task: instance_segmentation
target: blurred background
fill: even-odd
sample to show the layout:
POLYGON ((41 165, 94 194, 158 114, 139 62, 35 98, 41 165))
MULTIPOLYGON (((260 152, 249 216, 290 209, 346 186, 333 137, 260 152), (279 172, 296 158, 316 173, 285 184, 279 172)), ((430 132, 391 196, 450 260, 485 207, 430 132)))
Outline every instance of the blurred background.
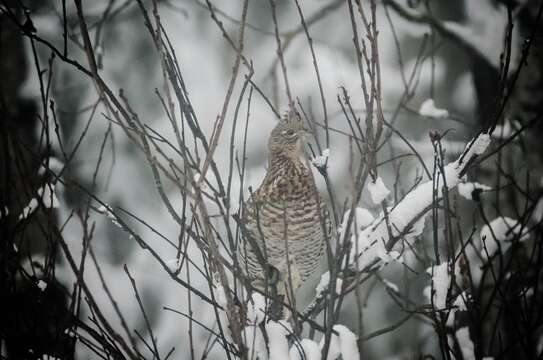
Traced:
MULTIPOLYGON (((2 1, 1 30, 2 143, 3 185, 2 205, 12 216, 2 215, 2 267, 13 278, 47 279, 46 291, 3 281, 5 301, 23 306, 19 314, 12 313, 3 330, 2 356, 31 358, 30 348, 38 359, 44 354, 67 359, 74 343, 76 359, 95 359, 95 352, 68 329, 47 341, 54 324, 73 320, 61 311, 63 294, 72 294, 77 279, 62 251, 33 223, 21 230, 20 214, 44 180, 44 164, 61 177, 54 188, 59 205, 52 210, 40 205, 33 216, 56 224, 77 265, 84 262, 84 242, 92 240, 94 262, 85 263, 85 283, 104 315, 118 329, 135 329, 146 339, 150 335, 124 266, 131 272, 163 358, 174 347, 169 359, 203 358, 224 359, 223 349, 210 338, 208 328, 216 330, 214 309, 171 278, 157 261, 105 213, 97 210, 104 205, 88 198, 89 191, 112 209, 124 209, 135 216, 125 221, 175 270, 179 229, 156 190, 154 176, 141 151, 100 101, 95 83, 86 74, 62 60, 62 53, 89 69, 75 4, 69 1, 2 1), (196 323, 163 307, 192 312, 196 323), (50 46, 31 37, 35 35, 61 51, 52 61, 50 46), (120 320, 109 297, 113 298, 125 317, 120 320), (33 298, 52 312, 39 312, 33 298), (44 324, 39 331, 24 332, 38 323, 44 324), (56 121, 45 122, 45 108, 56 121), (15 25, 10 16, 15 16, 27 29, 15 25), (15 137, 24 145, 11 147, 15 137), (190 327, 195 341, 187 341, 190 327), (43 100, 43 88, 49 95, 49 101, 43 100), (76 181, 82 187, 65 185, 76 181)), ((497 114, 503 74, 504 48, 511 47, 508 79, 514 76, 528 38, 538 20, 539 1, 498 1, 494 0, 432 1, 377 1, 376 11, 383 112, 403 137, 409 141, 430 168, 435 155, 428 131, 448 132, 443 141, 446 160, 454 160, 476 133, 499 117, 495 138, 498 142, 529 122, 517 109, 539 114, 543 89, 541 58, 528 62, 503 116, 497 114), (421 103, 432 98, 436 108, 447 109, 449 116, 440 118, 420 115, 421 103), (508 7, 515 26, 508 32, 508 7)), ((99 0, 82 3, 100 75, 115 95, 121 91, 141 122, 175 144, 175 137, 158 93, 165 93, 161 60, 137 1, 99 0)), ((213 1, 213 12, 223 29, 213 19, 206 1, 158 1, 159 16, 178 62, 188 94, 201 129, 209 139, 223 105, 237 55, 221 32, 237 39, 242 4, 238 1, 213 1)), ((234 176, 233 200, 257 187, 266 172, 266 141, 277 120, 267 100, 282 114, 289 106, 279 65, 270 1, 256 0, 249 2, 243 54, 253 65, 252 81, 267 98, 254 91, 248 112, 247 96, 240 97, 247 69, 242 64, 214 157, 221 174, 228 174, 230 163, 230 137, 234 121, 238 121, 234 135, 235 152, 241 156, 244 139, 242 128, 248 115, 246 146, 246 177, 243 184, 234 176)), ((347 0, 314 0, 300 2, 312 39, 321 77, 329 125, 337 131, 330 132, 328 173, 340 206, 353 193, 351 143, 342 133, 350 132, 339 101, 346 92, 357 114, 364 114, 365 110, 347 0)), ((406 253, 404 260, 414 271, 395 263, 383 269, 375 279, 364 284, 363 330, 365 334, 396 324, 395 330, 363 342, 362 359, 387 359, 440 358, 439 345, 432 324, 413 317, 401 322, 405 314, 389 294, 381 279, 393 282, 415 302, 424 303, 423 288, 429 284, 425 271, 430 265, 431 237, 428 224, 418 243, 428 266, 424 267, 406 253)), ((276 1, 277 22, 281 36, 290 89, 311 118, 322 124, 324 116, 313 60, 295 2, 285 0, 276 1)), ((378 153, 379 174, 397 201, 411 188, 424 170, 404 140, 394 134, 378 153)), ((538 124, 500 163, 506 174, 520 175, 532 202, 538 199, 542 168, 538 124)), ((491 218, 501 214, 512 216, 528 202, 514 194, 489 193, 491 218), (508 198, 507 206, 499 208, 500 195, 508 198)), ((188 258, 194 263, 182 269, 179 278, 191 277, 192 286, 208 294, 207 279, 195 268, 203 265, 202 252, 194 243, 188 243, 188 258)), ((467 234, 478 225, 478 203, 455 195, 459 220, 467 234)), ((467 177, 496 188, 510 185, 506 179, 495 187, 496 161, 489 160, 467 177)), ((339 322, 353 329, 357 327, 354 297, 347 297, 339 322)), ((176 210, 183 208, 183 197, 174 183, 164 182, 164 192, 176 210)), ((302 288, 299 303, 309 303, 322 270, 302 288)), ((377 215, 381 209, 364 190, 359 206, 377 215)), ((182 161, 176 151, 164 145, 165 156, 180 165, 182 161)), ((92 315, 83 300, 77 313, 84 323, 92 315)), ((535 37, 532 54, 539 56, 542 50, 540 38, 535 37)), ((327 185, 317 176, 319 189, 325 194, 327 185)), ((319 128, 317 136, 324 144, 325 133, 319 128)), ((152 2, 142 2, 152 16, 152 2)), ((367 36, 360 21, 359 37, 367 36)), ((238 208, 237 199, 231 203, 233 214, 238 208)))

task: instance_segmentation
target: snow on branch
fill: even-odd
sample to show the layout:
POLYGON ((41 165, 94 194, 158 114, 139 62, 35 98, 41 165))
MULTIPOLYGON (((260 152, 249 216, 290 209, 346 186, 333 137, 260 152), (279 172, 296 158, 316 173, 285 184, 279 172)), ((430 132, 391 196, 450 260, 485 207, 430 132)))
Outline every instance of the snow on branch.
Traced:
MULTIPOLYGON (((330 345, 327 357, 327 360, 333 360, 337 359, 341 356, 342 360, 360 360, 360 354, 358 350, 357 341, 356 335, 353 332, 343 325, 333 325, 333 330, 339 335, 332 334, 330 345)), ((322 348, 324 344, 324 336, 319 345, 322 348)))
POLYGON ((386 263, 399 258, 395 251, 390 251, 395 243, 402 237, 419 235, 422 231, 426 213, 432 206, 434 199, 434 184, 438 190, 435 196, 439 201, 443 196, 443 187, 445 183, 448 190, 455 188, 461 181, 469 165, 475 158, 486 150, 490 143, 490 135, 481 133, 471 141, 467 145, 460 157, 455 161, 446 165, 443 174, 439 174, 436 179, 425 182, 406 195, 396 206, 389 210, 386 217, 383 213, 374 220, 373 224, 357 234, 353 234, 351 238, 353 242, 349 262, 350 266, 358 265, 358 269, 363 269, 375 263, 376 258, 386 263))
POLYGON ((104 215, 116 226, 121 229, 123 229, 122 225, 118 222, 117 216, 110 207, 109 205, 105 204, 104 206, 104 204, 95 210, 99 213, 104 215))
POLYGON ((458 312, 463 312, 468 310, 467 305, 471 300, 470 295, 464 291, 457 295, 457 296, 452 305, 453 305, 450 313, 447 319, 446 325, 451 328, 454 326, 458 312))
POLYGON ((251 300, 247 303, 247 318, 248 322, 254 324, 258 324, 264 320, 266 313, 266 298, 260 294, 256 292, 252 294, 251 300))
POLYGON ((287 321, 282 320, 278 322, 272 321, 268 322, 265 326, 266 330, 269 340, 268 347, 269 345, 269 360, 282 360, 289 359, 289 349, 287 336, 292 333, 292 329, 287 321))
POLYGON ((465 183, 459 183, 458 188, 459 194, 463 197, 469 200, 478 200, 482 192, 489 191, 493 189, 489 186, 475 182, 467 182, 465 183))
POLYGON ((449 112, 445 109, 437 108, 433 99, 429 98, 422 103, 419 109, 419 114, 422 116, 439 119, 449 117, 449 112))
POLYGON ((246 326, 242 332, 242 338, 247 349, 248 359, 255 359, 268 360, 268 354, 264 337, 260 328, 257 325, 251 324, 246 326))
POLYGON ((36 191, 38 196, 31 199, 25 208, 23 208, 19 216, 19 220, 25 219, 29 217, 38 207, 39 203, 38 198, 40 198, 45 208, 59 208, 59 202, 55 192, 55 185, 50 183, 46 183, 36 191))
POLYGON ((312 340, 308 339, 302 339, 299 343, 295 343, 291 348, 289 353, 290 355, 290 360, 321 360, 322 356, 321 355, 321 350, 316 342, 312 340))
POLYGON ((65 165, 62 161, 55 157, 50 157, 45 160, 42 163, 38 171, 38 175, 42 176, 43 175, 49 170, 51 170, 58 174, 59 173, 61 172, 65 165))
POLYGON ((330 150, 328 148, 323 150, 321 155, 313 157, 311 160, 312 163, 319 172, 322 175, 326 177, 328 166, 328 162, 330 154, 330 150))
MULTIPOLYGON (((350 230, 352 235, 356 233, 372 224, 375 220, 375 218, 368 209, 357 207, 354 210, 355 212, 353 216, 352 224, 350 230)), ((345 233, 350 216, 351 211, 349 208, 344 214, 342 222, 338 229, 339 238, 343 238, 345 233)))
POLYGON ((447 295, 449 287, 451 281, 451 277, 449 271, 449 262, 444 262, 440 265, 432 266, 431 268, 427 269, 427 273, 431 276, 431 286, 426 287, 424 290, 424 294, 436 309, 445 309, 447 305, 447 295))
MULTIPOLYGON (((326 294, 324 294, 327 290, 329 286, 330 280, 330 272, 326 271, 321 277, 320 281, 317 286, 315 292, 315 297, 320 297, 326 294)), ((342 288, 342 281, 339 277, 336 281, 336 294, 341 294, 342 288)))
POLYGON ((483 226, 480 232, 480 238, 482 246, 481 255, 484 260, 487 260, 495 255, 500 249, 503 254, 508 249, 511 244, 517 237, 519 241, 525 241, 528 237, 528 229, 524 228, 519 221, 508 217, 497 217, 488 224, 483 226))
POLYGON ((36 284, 37 286, 42 292, 45 291, 48 285, 46 281, 39 279, 41 280, 38 280, 36 284))
MULTIPOLYGON (((248 359, 271 360, 321 360, 325 337, 323 336, 319 343, 307 338, 295 340, 289 348, 289 336, 294 336, 291 325, 286 320, 274 321, 269 320, 264 326, 267 337, 267 344, 261 327, 255 324, 250 324, 245 327, 242 333, 243 340, 246 347, 248 359)), ((325 359, 330 360, 342 359, 345 360, 360 360, 360 355, 357 343, 357 337, 353 332, 343 325, 334 325, 328 353, 325 359)))
POLYGON ((470 337, 469 328, 467 327, 461 327, 455 332, 456 338, 464 360, 476 360, 474 349, 474 345, 470 337))
POLYGON ((322 155, 314 157, 312 160, 312 162, 316 168, 321 169, 321 168, 326 169, 328 163, 328 159, 330 155, 330 151, 329 149, 325 149, 322 151, 322 155))
POLYGON ((336 325, 332 328, 339 333, 339 346, 342 359, 347 360, 360 360, 360 354, 358 350, 356 335, 346 327, 342 325, 336 325))
POLYGON ((379 204, 390 194, 390 190, 386 187, 381 177, 379 176, 377 177, 376 177, 375 181, 371 181, 367 184, 367 188, 370 194, 373 203, 375 204, 379 204))
POLYGON ((382 281, 386 288, 396 293, 399 293, 399 286, 394 283, 386 279, 382 279, 382 281))

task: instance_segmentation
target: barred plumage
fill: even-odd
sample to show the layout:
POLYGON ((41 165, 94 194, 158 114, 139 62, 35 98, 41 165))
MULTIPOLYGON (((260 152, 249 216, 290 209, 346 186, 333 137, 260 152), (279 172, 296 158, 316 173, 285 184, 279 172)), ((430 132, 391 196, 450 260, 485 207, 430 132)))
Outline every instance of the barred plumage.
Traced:
POLYGON ((292 111, 273 129, 268 145, 269 155, 267 173, 262 183, 246 203, 243 210, 243 217, 247 237, 254 241, 245 241, 238 251, 242 263, 254 286, 263 290, 266 285, 266 275, 251 244, 257 243, 268 264, 277 269, 279 273, 278 291, 286 296, 286 288, 291 286, 294 292, 316 269, 324 252, 326 233, 330 225, 325 199, 318 193, 311 171, 306 164, 302 146, 305 132, 298 114, 292 111))

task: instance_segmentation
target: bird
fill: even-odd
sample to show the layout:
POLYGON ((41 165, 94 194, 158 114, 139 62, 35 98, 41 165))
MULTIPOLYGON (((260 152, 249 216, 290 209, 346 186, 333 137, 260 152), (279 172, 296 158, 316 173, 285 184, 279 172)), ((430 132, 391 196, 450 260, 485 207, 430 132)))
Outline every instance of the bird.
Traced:
POLYGON ((272 284, 281 300, 292 305, 295 292, 310 275, 315 272, 323 256, 330 228, 330 219, 325 198, 318 191, 304 149, 304 143, 309 132, 303 125, 300 115, 296 109, 291 107, 271 132, 268 142, 268 164, 266 174, 261 184, 247 199, 242 208, 242 218, 245 229, 245 241, 237 249, 241 265, 253 287, 263 292, 272 284))

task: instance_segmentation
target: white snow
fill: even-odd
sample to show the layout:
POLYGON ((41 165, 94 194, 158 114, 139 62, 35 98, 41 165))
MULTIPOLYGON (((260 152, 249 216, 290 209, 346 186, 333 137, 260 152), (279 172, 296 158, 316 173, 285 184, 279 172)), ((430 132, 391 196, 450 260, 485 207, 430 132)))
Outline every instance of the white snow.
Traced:
POLYGON ((110 219, 112 223, 121 229, 125 230, 124 229, 120 223, 118 222, 117 217, 115 214, 107 204, 103 205, 101 205, 96 211, 107 216, 110 219))
POLYGON ((469 298, 465 291, 464 291, 458 295, 455 300, 453 304, 457 311, 467 311, 467 303, 469 298))
POLYGON ((449 262, 443 262, 442 264, 430 267, 426 271, 431 277, 431 286, 426 287, 423 292, 429 301, 433 303, 433 306, 437 309, 442 309, 446 308, 447 304, 447 295, 449 286, 451 279, 448 270, 449 262))
POLYGON ((506 118, 503 125, 497 125, 494 130, 491 136, 496 139, 507 139, 513 135, 517 130, 521 128, 521 126, 518 121, 511 121, 507 119, 506 118))
POLYGON ((330 150, 329 149, 325 149, 322 151, 322 155, 314 157, 312 161, 313 165, 318 168, 326 168, 326 167, 328 163, 328 159, 330 154, 330 150))
POLYGON ((50 183, 46 183, 46 184, 38 189, 38 194, 41 198, 43 203, 46 208, 58 208, 59 204, 58 199, 55 193, 55 185, 50 183))
MULTIPOLYGON (((377 238, 375 235, 375 231, 370 226, 359 233, 355 243, 352 247, 349 262, 353 267, 357 266, 358 270, 362 270, 371 264, 376 257, 386 263, 393 261, 394 259, 386 250, 381 237, 377 238)), ((353 234, 353 238, 357 235, 353 234)), ((389 235, 385 233, 387 237, 389 235)))
POLYGON ((422 216, 421 218, 414 223, 411 229, 407 235, 406 236, 409 240, 413 238, 421 235, 424 229, 425 225, 426 216, 422 216))
POLYGON ((423 233, 426 216, 422 216, 416 221, 412 224, 410 229, 407 229, 407 224, 408 226, 410 218, 404 217, 402 213, 393 212, 389 218, 393 232, 392 232, 395 236, 401 233, 398 231, 394 231, 400 227, 405 230, 409 230, 403 234, 406 240, 410 241, 418 236, 423 233))
MULTIPOLYGON (((329 347, 328 354, 326 358, 328 360, 333 360, 338 359, 340 355, 343 360, 360 360, 360 355, 358 349, 356 335, 343 325, 334 325, 333 328, 339 335, 332 334, 329 347)), ((322 349, 324 347, 325 337, 323 336, 318 346, 322 349)))
POLYGON ((39 360, 61 360, 61 358, 58 358, 54 356, 46 354, 43 354, 39 360))
POLYGON ((44 160, 38 171, 38 175, 42 176, 43 175, 45 174, 46 170, 46 165, 48 162, 48 168, 56 174, 60 173, 65 165, 57 158, 55 157, 49 157, 48 160, 44 160))
POLYGON ((533 296, 534 294, 534 288, 532 287, 525 287, 520 291, 519 295, 523 296, 527 298, 529 298, 533 296))
POLYGON ((216 301, 221 307, 226 308, 227 304, 227 301, 225 291, 222 285, 217 281, 216 283, 215 281, 215 297, 216 301))
POLYGON ((341 278, 337 278, 336 281, 336 294, 339 295, 340 295, 342 291, 343 281, 341 278))
MULTIPOLYGON (((433 182, 429 180, 416 188, 404 197, 389 213, 388 224, 384 219, 382 212, 371 225, 359 233, 358 237, 353 236, 353 241, 357 242, 352 246, 349 263, 354 265, 354 261, 358 261, 358 268, 362 269, 377 257, 386 262, 393 261, 397 258, 392 252, 388 253, 384 245, 389 239, 389 226, 394 237, 405 233, 407 226, 416 219, 421 219, 428 214, 427 210, 433 204, 433 182)), ((470 142, 462 154, 457 160, 446 165, 444 171, 436 180, 439 190, 436 195, 438 199, 442 198, 443 176, 449 190, 457 186, 461 181, 461 173, 466 163, 470 161, 474 156, 482 154, 490 143, 490 137, 486 134, 481 134, 470 142)), ((416 230, 421 232, 423 227, 421 222, 416 230)))
POLYGON ((460 195, 469 200, 474 200, 473 196, 473 192, 477 190, 482 192, 491 190, 492 188, 489 186, 475 182, 466 182, 464 183, 459 183, 458 186, 458 191, 460 195))
POLYGON ((287 321, 282 320, 278 322, 272 321, 268 322, 265 326, 269 341, 268 345, 269 347, 269 360, 282 360, 289 359, 289 350, 287 336, 288 334, 292 333, 292 329, 287 321))
POLYGON ((543 218, 543 197, 539 199, 532 213, 531 218, 535 223, 539 223, 543 218))
POLYGON ((258 359, 261 360, 268 360, 268 355, 264 338, 261 329, 256 325, 247 325, 242 332, 242 338, 247 348, 248 360, 254 360, 258 359))
MULTIPOLYGON (((356 207, 354 216, 352 222, 351 230, 351 234, 357 234, 361 230, 365 228, 370 225, 375 219, 373 215, 366 208, 356 207)), ((348 220, 350 216, 351 211, 350 209, 345 212, 343 217, 343 221, 339 227, 338 232, 340 236, 339 238, 342 240, 344 235, 345 229, 346 229, 348 220)))
MULTIPOLYGON (((174 36, 175 40, 173 46, 178 54, 185 54, 183 61, 188 69, 198 64, 209 71, 201 72, 188 71, 186 81, 192 100, 196 101, 193 105, 194 109, 198 114, 200 120, 205 119, 210 121, 201 121, 202 132, 209 138, 215 117, 220 110, 227 85, 228 76, 223 76, 223 71, 225 60, 220 56, 220 51, 225 49, 222 39, 217 39, 216 25, 211 21, 207 22, 191 21, 195 18, 190 16, 189 21, 178 21, 183 19, 183 14, 168 11, 164 11, 164 26, 187 33, 181 40, 174 36), (208 86, 216 82, 218 86, 208 86), (195 28, 194 32, 191 27, 195 28)), ((141 158, 134 150, 132 146, 127 146, 129 142, 122 133, 116 132, 115 140, 108 140, 103 163, 100 180, 100 190, 104 192, 103 198, 113 206, 113 201, 126 209, 135 211, 143 219, 153 225, 169 238, 173 239, 178 233, 179 228, 166 211, 160 202, 154 191, 140 191, 144 189, 148 190, 154 186, 152 176, 147 176, 149 172, 147 168, 143 169, 140 162, 141 158), (105 188, 106 177, 111 155, 116 155, 117 157, 109 188, 105 188), (116 143, 116 151, 110 150, 109 142, 116 143), (133 196, 134 189, 138 192, 142 196, 133 196)), ((352 96, 355 96, 360 89, 360 84, 356 81, 357 68, 348 54, 344 54, 331 47, 327 46, 328 41, 315 42, 316 52, 320 54, 319 61, 325 89, 336 89, 337 85, 334 81, 339 78, 338 84, 346 86, 352 96), (325 78, 330 78, 327 82, 325 78)), ((260 183, 256 180, 249 180, 249 173, 255 174, 258 170, 254 170, 264 162, 266 144, 265 141, 268 135, 269 131, 273 125, 272 117, 266 104, 255 94, 251 108, 247 149, 247 154, 250 158, 247 162, 247 176, 244 186, 252 185, 254 189, 260 183)), ((298 66, 297 61, 306 61, 311 65, 311 57, 304 53, 299 57, 301 50, 307 50, 305 46, 295 46, 288 49, 293 52, 287 57, 295 61, 294 66, 287 64, 291 78, 291 85, 307 88, 311 91, 300 92, 292 89, 293 94, 301 94, 300 99, 307 99, 306 95, 317 100, 318 93, 314 84, 314 76, 311 66, 298 66), (297 75, 302 71, 313 76, 302 78, 297 75), (297 77, 304 81, 294 81, 297 77)), ((187 330, 188 322, 177 319, 170 319, 174 316, 161 316, 156 323, 157 329, 155 334, 165 346, 172 343, 177 347, 173 357, 182 357, 188 354, 188 344, 182 339, 187 330)), ((142 273, 145 277, 146 282, 142 282, 142 287, 145 286, 150 296, 159 297, 160 303, 168 299, 178 303, 181 309, 186 308, 186 296, 179 296, 179 287, 174 285, 165 273, 160 280, 155 273, 151 273, 151 266, 142 268, 142 273), (146 277, 153 275, 150 279, 146 277)), ((85 141, 73 161, 82 175, 90 178, 93 169, 88 170, 98 154, 97 144, 102 138, 104 128, 103 124, 111 124, 107 121, 93 122, 91 128, 96 128, 91 135, 90 141, 85 141)), ((150 105, 152 96, 142 97, 135 93, 135 106, 142 108, 144 113, 140 114, 142 119, 153 119, 152 127, 166 136, 168 140, 174 140, 174 133, 170 129, 165 110, 161 114, 151 113, 151 117, 146 111, 154 110, 150 105)), ((118 232, 104 231, 108 229, 109 221, 98 221, 95 240, 96 251, 101 263, 106 263, 109 251, 98 251, 102 249, 108 249, 108 245, 111 240, 111 235, 118 232)), ((224 135, 220 140, 220 144, 213 156, 218 165, 221 175, 227 174, 228 158, 228 151, 229 142, 224 135)), ((341 151, 334 148, 334 159, 330 159, 329 168, 338 165, 338 172, 334 174, 337 178, 342 175, 339 170, 340 160, 342 165, 347 163, 348 151, 341 151)), ((149 239, 150 245, 156 248, 159 254, 166 255, 166 259, 175 257, 175 253, 171 255, 171 248, 166 244, 162 245, 163 241, 152 240, 151 236, 140 235, 149 239)), ((200 320, 204 319, 206 324, 213 324, 209 318, 214 316, 207 311, 208 306, 197 307, 200 298, 194 297, 195 309, 195 316, 200 320)), ((99 281, 94 281, 96 273, 93 267, 89 265, 89 282, 94 285, 93 289, 101 297, 97 298, 105 303, 107 299, 101 290, 99 281)), ((165 188, 168 196, 172 201, 174 207, 180 211, 180 197, 176 187, 168 185, 166 180, 165 188)), ((258 68, 267 67, 267 62, 271 57, 264 51, 256 51, 255 66, 258 68)), ((74 251, 79 250, 80 242, 76 241, 79 227, 76 221, 75 225, 66 229, 72 231, 68 233, 74 251)), ((195 339, 200 340, 196 342, 197 352, 201 352, 204 340, 203 334, 207 335, 205 330, 199 329, 197 325, 194 330, 195 339)), ((404 71, 404 68, 395 72, 385 70, 392 70, 392 61, 385 61, 386 68, 382 75, 389 79, 396 77, 399 79, 399 71, 404 71)), ((126 283, 122 281, 113 282, 120 285, 114 290, 119 290, 120 296, 120 301, 128 306, 128 301, 122 301, 126 292, 128 300, 133 298, 130 286, 123 292, 120 284, 126 283)), ((140 318, 137 311, 127 311, 126 311, 130 329, 137 325, 140 318)), ((287 12, 284 21, 285 30, 298 23, 296 14, 287 12), (294 20, 294 24, 288 24, 290 20, 294 20)), ((137 89, 142 87, 134 86, 133 79, 139 76, 126 76, 119 80, 130 89, 137 89), (129 79, 130 83, 125 84, 129 79)), ((319 9, 324 4, 318 1, 304 3, 307 7, 308 15, 319 9)), ((150 257, 146 251, 135 251, 126 260, 130 268, 135 259, 139 259, 139 253, 143 253, 145 259, 150 257)), ((222 134, 229 135, 231 123, 233 116, 227 116, 222 134)), ((239 4, 224 3, 226 12, 238 12, 239 4)), ((243 132, 240 127, 236 132, 236 151, 239 150, 239 155, 242 156, 239 145, 243 144, 239 140, 243 132)), ((390 31, 382 31, 379 36, 384 36, 383 44, 392 44, 391 38, 390 31)), ((273 37, 262 37, 262 41, 257 44, 262 49, 267 49, 269 40, 275 41, 273 37)), ((194 287, 201 288, 207 287, 200 276, 194 276, 194 287)), ((428 30, 419 25, 406 24, 403 28, 417 28, 413 30, 421 33, 428 30)), ((125 277, 122 266, 112 267, 108 275, 115 276, 118 271, 125 277)), ((123 56, 127 53, 125 45, 134 41, 122 41, 118 49, 123 56)), ((280 87, 277 92, 279 96, 278 103, 286 103, 283 89, 279 83, 280 87)), ((388 59, 394 52, 393 46, 383 46, 383 50, 389 54, 383 58, 388 59)), ((328 113, 332 116, 336 112, 337 108, 332 100, 329 105, 328 113)), ((192 246, 187 255, 194 257, 199 254, 197 246, 192 246)), ((350 28, 345 22, 337 29, 348 35, 350 28)), ((94 101, 92 91, 81 101, 87 105, 90 100, 94 101)), ((395 96, 382 96, 387 101, 382 105, 389 108, 392 104, 387 99, 393 99, 395 96)), ((120 69, 124 67, 122 61, 112 61, 111 65, 120 69)), ((429 83, 429 71, 423 71, 421 76, 427 78, 421 86, 429 83)), ((129 35, 131 40, 138 40, 137 34, 129 28, 129 35)), ((222 350, 216 345, 213 349, 220 349, 209 355, 213 358, 221 358, 216 354, 222 350)), ((336 36, 338 40, 350 42, 351 38, 347 36, 336 36)), ((171 155, 166 146, 159 145, 167 151, 167 156, 177 159, 175 154, 171 155)), ((389 95, 394 95, 397 87, 388 88, 389 95)), ((218 220, 212 219, 218 230, 222 231, 218 220)), ((191 14, 196 11, 187 4, 187 13, 191 14)), ((437 104, 442 107, 449 107, 442 102, 437 97, 437 104)), ((108 49, 114 60, 120 60, 114 55, 120 55, 112 53, 113 49, 108 49)), ((446 64, 443 64, 441 72, 447 74, 446 64)), ((235 25, 227 25, 227 31, 233 29, 235 25)), ((200 144, 200 159, 207 155, 201 151, 200 144)), ((316 117, 320 116, 318 109, 314 109, 316 117)), ((336 14, 341 18, 342 14, 341 8, 336 14)), ((188 139, 186 145, 190 147, 192 139, 188 139)), ((211 168, 206 177, 212 178, 211 168)), ((234 111, 233 105, 229 109, 229 115, 234 111)), ((14 213, 12 208, 12 216, 18 216, 19 211, 14 213)), ((161 111, 160 103, 154 107, 161 111)), ((214 215, 215 209, 210 209, 210 213, 214 215)), ((347 149, 347 140, 342 144, 347 149)), ((392 183, 386 176, 389 187, 392 183)), ((436 74, 436 85, 440 82, 436 74)), ((234 167, 234 178, 238 175, 234 167)), ((333 181, 332 183, 341 185, 343 183, 333 181)), ((332 117, 329 124, 334 125, 332 117)), ((326 35, 330 36, 332 32, 328 31, 326 35)), ((340 170, 347 169, 347 164, 340 170)), ((105 314, 110 316, 112 310, 105 314)), ((178 104, 176 103, 177 112, 179 112, 178 104)), ((319 23, 326 25, 327 21, 319 23)), ((83 121, 77 121, 78 126, 83 121)), ((113 73, 115 68, 109 69, 113 73)), ((240 90, 237 85, 235 91, 240 90)), ((86 112, 81 115, 86 117, 86 112)), ((143 227, 138 226, 143 232, 143 227)), ((394 70, 397 64, 394 62, 394 70)), ((150 74, 157 71, 149 71, 150 74)), ((59 184, 56 190, 60 190, 59 184)), ((239 198, 237 195, 231 198, 239 198)), ((383 79, 384 84, 388 82, 383 79)), ((333 144, 335 139, 331 138, 333 144)), ((437 58, 436 63, 441 59, 437 58)), ((118 213, 121 219, 122 214, 118 213)), ((247 36, 252 36, 248 32, 247 36)), ((436 72, 440 69, 436 67, 436 72)), ((143 81, 145 86, 145 77, 143 81)), ((244 102, 242 107, 246 106, 244 102)), ((80 357, 85 358, 82 354, 80 357)))
POLYGON ((358 349, 356 335, 352 332, 346 327, 342 325, 336 325, 332 328, 339 333, 339 346, 341 355, 343 360, 360 360, 360 355, 358 349))
POLYGON ((399 287, 394 283, 388 280, 384 279, 382 281, 386 288, 387 288, 393 291, 398 293, 399 291, 399 287))
POLYGON ((491 143, 491 139, 489 135, 484 133, 479 135, 476 139, 474 139, 471 147, 468 151, 464 157, 467 162, 473 155, 480 155, 484 153, 490 144, 491 143))
MULTIPOLYGON (((46 183, 37 190, 37 194, 42 201, 44 206, 47 208, 58 208, 59 204, 57 197, 54 190, 55 189, 54 184, 46 183)), ((38 207, 39 203, 37 198, 32 198, 26 206, 22 210, 19 216, 19 220, 24 219, 31 215, 38 207)))
POLYGON ((455 334, 464 360, 475 360, 474 345, 470 338, 469 330, 468 327, 462 327, 457 330, 455 334))
POLYGON ((195 173, 193 177, 193 180, 196 186, 199 186, 201 190, 205 190, 207 189, 207 185, 205 183, 205 179, 201 179, 201 174, 199 173, 195 173))
POLYGON ((254 292, 251 297, 247 305, 247 319, 249 323, 254 324, 258 324, 263 321, 266 313, 266 298, 259 293, 254 292))
POLYGON ((377 175, 375 181, 371 181, 367 184, 367 188, 370 194, 373 203, 378 205, 390 194, 390 190, 386 187, 381 177, 377 175))
POLYGON ((326 290, 329 285, 330 278, 330 274, 329 271, 327 271, 321 275, 321 278, 319 282, 316 287, 315 293, 315 297, 320 297, 322 293, 326 290))
POLYGON ((115 221, 117 220, 116 216, 111 209, 108 209, 108 212, 107 210, 106 215, 110 220, 115 221))
MULTIPOLYGON (((327 355, 326 360, 334 360, 338 358, 341 354, 340 349, 339 340, 338 336, 333 333, 332 333, 328 350, 328 354, 327 355)), ((323 336, 320 341, 319 343, 319 347, 321 351, 324 346, 325 340, 325 336, 323 336)))
POLYGON ((526 228, 523 229, 523 234, 520 234, 521 229, 521 225, 517 220, 507 217, 498 217, 491 221, 488 225, 484 225, 480 231, 481 249, 481 256, 486 260, 497 252, 499 247, 501 247, 501 251, 505 252, 510 245, 510 242, 516 237, 520 236, 519 240, 522 241, 526 239, 528 234, 526 228))
MULTIPOLYGON (((315 292, 316 292, 315 297, 320 297, 324 291, 328 288, 330 280, 330 273, 331 272, 327 271, 325 273, 321 275, 321 279, 317 285, 315 292)), ((342 279, 338 278, 336 280, 336 294, 341 294, 342 286, 342 279)))
POLYGON ((467 311, 467 303, 469 298, 465 291, 464 291, 458 295, 453 303, 453 307, 451 311, 447 320, 446 325, 449 327, 453 327, 457 312, 462 311, 467 311))
POLYGON ((309 339, 302 339, 299 343, 295 343, 291 348, 289 352, 290 360, 321 360, 321 351, 318 344, 314 341, 309 339))
POLYGON ((109 210, 107 209, 109 208, 103 205, 101 205, 97 208, 97 212, 101 213, 102 214, 106 214, 109 210))
POLYGON ((36 210, 38 206, 38 202, 36 198, 32 198, 26 207, 24 208, 23 209, 19 217, 19 220, 27 218, 36 210))
POLYGON ((64 334, 74 338, 77 338, 78 336, 77 332, 72 328, 67 328, 64 330, 64 334))
POLYGON ((445 109, 437 108, 433 99, 429 98, 422 102, 422 103, 419 109, 419 114, 422 116, 434 118, 446 118, 449 116, 449 112, 445 109))
POLYGON ((46 290, 48 284, 43 280, 40 279, 36 284, 37 286, 42 292, 46 290))

